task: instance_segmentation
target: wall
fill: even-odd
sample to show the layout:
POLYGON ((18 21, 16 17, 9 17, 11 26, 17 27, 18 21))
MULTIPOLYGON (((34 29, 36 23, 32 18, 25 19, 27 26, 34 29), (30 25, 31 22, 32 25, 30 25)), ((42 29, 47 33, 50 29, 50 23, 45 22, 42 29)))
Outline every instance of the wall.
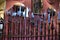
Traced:
POLYGON ((54 0, 55 1, 53 5, 49 4, 49 1, 48 3, 49 0, 43 0, 43 10, 47 10, 47 8, 52 6, 54 8, 57 10, 59 9, 59 2, 54 0))
MULTIPOLYGON (((35 36, 37 31, 39 36, 40 35, 41 28, 40 27, 41 25, 40 25, 41 22, 40 22, 40 20, 38 20, 38 28, 36 26, 37 26, 37 22, 36 21, 37 21, 37 19, 40 19, 40 17, 38 15, 35 15, 34 22, 36 24, 33 27, 30 22, 32 20, 29 18, 25 20, 25 19, 23 19, 23 17, 12 17, 5 14, 5 20, 6 20, 5 28, 6 27, 4 31, 6 35, 8 35, 9 34, 9 29, 10 27, 9 27, 8 23, 9 23, 8 20, 10 20, 11 17, 11 24, 12 26, 10 31, 11 31, 12 35, 14 35, 15 37, 17 37, 16 39, 11 37, 12 40, 18 40, 18 37, 17 36, 19 35, 20 36, 19 34, 21 33, 23 36, 29 36, 30 35, 30 33, 35 36), (20 30, 22 30, 21 32, 19 32, 19 34, 18 34, 18 30, 20 31, 20 30), (36 30, 36 28, 38 29, 38 31, 36 30), (19 20, 16 22, 16 20, 19 20), (29 19, 30 21, 28 21, 29 19), (29 33, 26 32, 29 32, 29 33), (29 35, 26 34, 29 34, 29 35), (27 23, 29 23, 27 24, 27 23), (19 28, 19 27, 21 27, 19 28), (26 30, 27 29, 27 31, 26 30), (28 22, 27 21, 28 21, 28 22), (15 35, 16 34, 16 35, 15 35), (17 35, 18 34, 18 35, 17 35), (17 36, 16 35, 17 35, 17 36)), ((28 6, 29 8, 32 8, 32 6, 31 6, 32 4, 31 4, 32 3, 31 0, 18 0, 18 1, 15 0, 15 1, 14 0, 9 1, 7 0, 7 4, 6 4, 6 10, 9 10, 11 6, 13 6, 13 4, 19 1, 20 2, 24 3, 25 5, 28 6)), ((45 0, 43 1, 43 9, 44 11, 47 10, 48 7, 52 6, 47 2, 48 0, 45 0)), ((47 26, 46 26, 46 29, 44 30, 45 25, 43 25, 43 29, 42 29, 43 34, 42 34, 44 36, 45 34, 44 34, 46 32, 46 35, 48 35, 49 34, 48 32, 48 22, 46 21, 46 24, 47 26)), ((55 9, 58 9, 58 7, 56 7, 59 4, 57 2, 54 4, 54 7, 55 9)), ((30 37, 30 38, 28 38, 29 40, 35 40, 36 37, 34 37, 32 38, 30 37), (30 39, 31 38, 31 39, 30 39)), ((51 26, 50 26, 50 30, 51 31, 50 34, 52 34, 51 26)), ((48 40, 48 37, 45 36, 46 40, 48 40)), ((25 38, 20 38, 26 40, 27 38, 25 37, 25 38)), ((56 29, 53 29, 57 31, 56 29, 57 29, 56 26, 54 26, 56 29)), ((37 40, 40 40, 40 37, 37 38, 37 40)), ((8 40, 8 38, 5 38, 5 40, 8 40)), ((57 32, 53 31, 54 34, 57 32)), ((41 38, 42 39, 44 40, 43 38, 41 38)), ((51 23, 53 23, 51 22, 51 23)), ((7 37, 9 37, 7 36, 7 37)), ((55 22, 54 22, 55 23, 55 22)), ((55 25, 55 24, 54 24, 55 25)), ((57 37, 56 37, 57 38, 57 37)), ((52 38, 51 39, 52 39, 52 38)), ((55 39, 54 40, 55 40, 55 39)))
POLYGON ((20 2, 26 5, 26 7, 32 8, 31 7, 31 0, 10 0, 12 1, 7 0, 6 3, 6 10, 7 10, 13 5, 15 4, 13 3, 20 2))

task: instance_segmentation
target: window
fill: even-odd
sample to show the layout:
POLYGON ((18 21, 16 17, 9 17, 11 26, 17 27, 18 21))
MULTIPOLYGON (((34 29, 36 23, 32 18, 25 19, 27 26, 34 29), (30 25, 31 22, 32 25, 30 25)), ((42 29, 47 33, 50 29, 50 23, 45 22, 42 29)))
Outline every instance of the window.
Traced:
POLYGON ((25 16, 25 7, 21 6, 14 6, 13 10, 14 8, 14 13, 13 11, 12 16, 17 16, 15 15, 21 16, 25 16))
POLYGON ((28 14, 30 10, 27 6, 26 11, 26 17, 28 17, 28 14))
POLYGON ((26 7, 21 6, 21 11, 24 12, 25 8, 26 7))
POLYGON ((0 29, 3 29, 3 24, 0 24, 0 29))
POLYGON ((0 30, 4 29, 3 28, 3 18, 0 18, 0 30))
POLYGON ((12 22, 8 20, 9 24, 8 22, 8 36, 11 37, 12 33, 12 22))
POLYGON ((21 12, 20 9, 17 13, 17 15, 21 16, 21 12))
POLYGON ((16 12, 20 10, 19 7, 21 6, 18 6, 14 5, 13 8, 14 11, 16 12))
POLYGON ((21 16, 22 12, 21 11, 21 7, 18 9, 20 9, 17 13, 17 15, 21 16))
POLYGON ((34 13, 38 13, 41 8, 42 8, 43 4, 43 2, 42 4, 43 0, 33 0, 33 11, 34 13))
MULTIPOLYGON (((17 16, 15 15, 26 17, 28 17, 28 14, 30 9, 27 7, 26 8, 23 6, 15 6, 15 5, 11 8, 13 8, 12 16, 17 16)), ((11 14, 10 10, 8 13, 9 14, 11 14)))
POLYGON ((4 19, 0 18, 0 38, 2 36, 3 28, 4 27, 3 24, 3 20, 4 19))
POLYGON ((24 18, 26 15, 24 10, 23 15, 24 18))
POLYGON ((17 12, 20 10, 19 7, 19 6, 14 5, 13 8, 12 16, 16 16, 17 12))
POLYGON ((39 8, 38 10, 39 7, 39 3, 37 2, 38 3, 34 3, 34 6, 33 9, 34 7, 33 11, 34 13, 38 13, 39 8))
POLYGON ((28 17, 29 10, 28 6, 24 11, 23 13, 23 17, 28 17))

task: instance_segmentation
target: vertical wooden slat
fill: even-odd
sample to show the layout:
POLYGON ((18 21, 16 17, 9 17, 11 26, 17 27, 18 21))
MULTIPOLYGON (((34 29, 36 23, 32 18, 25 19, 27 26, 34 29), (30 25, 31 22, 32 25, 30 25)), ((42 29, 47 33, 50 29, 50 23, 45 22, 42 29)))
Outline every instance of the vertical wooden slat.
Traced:
POLYGON ((20 40, 20 16, 18 19, 18 36, 19 34, 18 38, 19 36, 18 40, 20 40))
POLYGON ((15 27, 14 32, 14 40, 16 40, 16 17, 14 17, 14 29, 15 27))
POLYGON ((48 23, 48 40, 50 40, 50 23, 48 23))
POLYGON ((21 40, 22 40, 22 35, 23 37, 22 33, 23 35, 23 18, 21 16, 21 40))
POLYGON ((12 23, 12 30, 13 36, 12 34, 13 40, 14 40, 14 38, 15 32, 14 34, 15 30, 15 23, 14 18, 13 16, 12 23))
POLYGON ((46 40, 46 23, 44 23, 44 40, 46 40))
POLYGON ((7 40, 9 40, 9 20, 10 22, 9 17, 8 15, 8 33, 7 38, 8 36, 7 40))
MULTIPOLYGON (((48 40, 48 12, 46 15, 46 40, 48 40)), ((47 11, 48 11, 48 10, 47 9, 47 11)))
MULTIPOLYGON (((16 28, 17 30, 16 24, 17 26, 16 21, 16 16, 14 20, 15 20, 15 33, 14 31, 15 36, 17 35, 17 31, 16 28)), ((17 38, 13 38, 15 39, 17 38)))
MULTIPOLYGON (((29 32, 29 40, 31 40, 31 36, 30 38, 31 34, 31 25, 30 23, 29 32)), ((30 20, 31 22, 31 19, 30 20)))
MULTIPOLYGON (((24 25, 25 23, 24 27, 25 31, 25 37, 26 35, 26 16, 24 19, 24 25)), ((26 40, 26 36, 25 39, 26 40)))
POLYGON ((42 40, 42 34, 43 22, 41 21, 40 32, 40 40, 42 40))
POLYGON ((60 40, 60 23, 58 24, 59 26, 59 31, 58 29, 59 33, 58 32, 59 36, 58 34, 59 38, 58 40, 60 40))
POLYGON ((35 32, 36 30, 35 29, 37 28, 34 28, 34 40, 35 40, 35 32))
POLYGON ((27 25, 27 37, 28 35, 27 40, 29 40, 29 29, 30 25, 29 27, 30 23, 29 18, 27 18, 27 22, 25 23, 29 23, 27 25))
POLYGON ((6 36, 6 28, 5 24, 6 26, 6 22, 5 20, 4 25, 3 36, 2 40, 3 39, 4 40, 6 36))
POLYGON ((38 40, 40 40, 40 17, 37 18, 39 18, 38 27, 38 40))
POLYGON ((57 33, 57 18, 56 16, 54 23, 55 21, 55 26, 54 24, 55 30, 54 28, 55 32, 55 36, 54 34, 55 39, 53 40, 58 40, 57 35, 58 31, 57 33))
MULTIPOLYGON (((51 19, 50 17, 50 22, 48 22, 48 40, 50 40, 50 29, 51 19)), ((50 16, 49 13, 48 15, 50 16)), ((48 19, 49 21, 49 18, 48 19)))
MULTIPOLYGON (((21 21, 21 16, 20 19, 20 37, 21 37, 21 27, 22 29, 21 23, 22 19, 21 21)), ((21 38, 20 38, 20 39, 21 39, 21 38)))
MULTIPOLYGON (((5 24, 6 28, 6 38, 8 34, 8 16, 6 16, 6 26, 5 24)), ((9 40, 7 38, 4 39, 9 40)))
MULTIPOLYGON (((11 31, 12 35, 13 35, 13 17, 12 16, 12 21, 11 26, 12 24, 11 31)), ((13 36, 11 38, 11 40, 13 40, 13 36)))
MULTIPOLYGON (((12 25, 11 28, 11 33, 13 36, 13 16, 11 22, 12 22, 11 25, 12 25)), ((13 40, 12 36, 11 35, 11 40, 13 40)))
POLYGON ((21 37, 19 37, 19 40, 21 40, 21 37))
POLYGON ((46 30, 45 28, 46 32, 46 37, 45 35, 46 39, 47 40, 48 40, 48 21, 46 21, 46 30))
POLYGON ((19 40, 20 36, 20 20, 18 18, 18 40, 19 40))
MULTIPOLYGON (((35 33, 35 36, 34 34, 35 40, 39 39, 37 37, 38 34, 36 33, 38 32, 37 27, 38 26, 37 23, 37 19, 35 19, 35 23, 34 21, 35 25, 35 31, 34 29, 35 33)), ((37 18, 36 14, 35 17, 35 18, 37 18)))
POLYGON ((42 25, 43 23, 42 28, 42 40, 43 40, 44 35, 43 37, 44 29, 44 20, 43 22, 42 25))
MULTIPOLYGON (((53 28, 52 30, 52 40, 53 40, 53 28)), ((53 27, 52 25, 51 27, 53 27)), ((53 26, 53 23, 52 24, 53 26)))

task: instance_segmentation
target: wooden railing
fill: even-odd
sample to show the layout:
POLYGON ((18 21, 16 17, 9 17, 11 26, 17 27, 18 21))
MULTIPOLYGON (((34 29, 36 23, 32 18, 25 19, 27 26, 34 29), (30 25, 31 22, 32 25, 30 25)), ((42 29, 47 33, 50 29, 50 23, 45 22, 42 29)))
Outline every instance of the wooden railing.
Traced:
MULTIPOLYGON (((25 19, 23 17, 11 17, 11 16, 6 17, 6 19, 4 20, 9 21, 8 22, 4 24, 3 36, 2 36, 2 40, 60 40, 60 34, 59 33, 60 30, 59 29, 60 27, 58 26, 58 28, 57 27, 54 27, 54 29, 52 30, 50 25, 48 26, 48 22, 47 22, 47 19, 45 23, 44 21, 41 22, 40 19, 39 19, 40 17, 39 16, 35 16, 35 18, 34 19, 28 18, 25 19), (11 21, 10 18, 11 18, 11 21), (32 21, 32 20, 34 20, 32 21), (34 22, 33 22, 34 21, 34 22), (31 23, 32 22, 32 23, 31 23)), ((44 20, 44 19, 43 19, 44 20)))

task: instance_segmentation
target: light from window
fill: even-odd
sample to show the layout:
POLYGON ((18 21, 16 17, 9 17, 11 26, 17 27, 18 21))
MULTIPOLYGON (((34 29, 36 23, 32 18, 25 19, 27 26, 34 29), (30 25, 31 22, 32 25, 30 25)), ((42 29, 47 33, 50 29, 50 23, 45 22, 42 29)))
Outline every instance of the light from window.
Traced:
POLYGON ((32 18, 34 18, 34 14, 32 12, 32 18))
POLYGON ((0 29, 3 29, 3 24, 0 24, 0 29))
POLYGON ((21 16, 21 12, 20 9, 17 13, 17 15, 21 16))
POLYGON ((24 18, 26 15, 24 10, 23 15, 24 18))
POLYGON ((26 11, 26 17, 28 17, 29 10, 27 6, 26 11))
POLYGON ((12 16, 16 16, 16 14, 18 13, 14 12, 13 11, 12 16))

